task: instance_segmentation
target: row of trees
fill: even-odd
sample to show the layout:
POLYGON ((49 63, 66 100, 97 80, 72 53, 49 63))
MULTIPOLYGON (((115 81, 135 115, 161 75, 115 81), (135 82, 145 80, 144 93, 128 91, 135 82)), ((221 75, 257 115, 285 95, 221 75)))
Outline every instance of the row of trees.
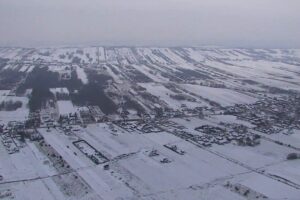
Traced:
POLYGON ((3 101, 0 105, 0 110, 3 111, 12 111, 16 110, 21 107, 22 107, 22 102, 20 101, 14 101, 11 100, 7 101, 3 101))

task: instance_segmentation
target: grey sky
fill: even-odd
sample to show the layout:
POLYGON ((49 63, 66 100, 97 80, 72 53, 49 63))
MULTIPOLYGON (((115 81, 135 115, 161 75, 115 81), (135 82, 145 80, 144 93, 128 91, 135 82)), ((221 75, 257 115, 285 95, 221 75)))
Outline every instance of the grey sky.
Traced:
POLYGON ((246 47, 250 46, 259 47, 291 47, 300 48, 300 0, 295 0, 0 0, 0 45, 23 46, 76 45, 149 45, 173 46, 180 45, 217 45, 246 47))

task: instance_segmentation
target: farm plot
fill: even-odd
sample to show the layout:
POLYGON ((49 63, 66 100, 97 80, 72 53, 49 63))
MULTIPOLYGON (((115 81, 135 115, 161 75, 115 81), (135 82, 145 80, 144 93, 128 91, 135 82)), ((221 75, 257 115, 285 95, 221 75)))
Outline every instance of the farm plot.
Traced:
POLYGON ((140 84, 141 86, 145 88, 146 88, 147 92, 148 92, 157 97, 168 105, 170 108, 175 109, 180 109, 184 107, 193 108, 207 105, 200 102, 196 102, 185 100, 178 100, 174 98, 177 94, 168 89, 164 86, 160 84, 146 83, 140 84))
POLYGON ((241 93, 232 90, 221 88, 216 88, 208 87, 197 85, 185 84, 180 85, 185 88, 191 92, 204 98, 217 103, 221 105, 222 106, 230 106, 236 104, 247 104, 254 103, 257 99, 241 93))
POLYGON ((107 158, 92 146, 90 144, 83 140, 80 140, 78 141, 73 142, 74 146, 75 146, 84 154, 89 158, 96 164, 102 164, 110 160, 107 158))
POLYGON ((7 96, 2 96, 1 98, 1 92, 0 94, 0 103, 4 101, 9 102, 19 102, 21 106, 22 107, 19 107, 15 110, 9 110, 11 111, 4 110, 0 110, 0 123, 6 123, 10 121, 25 121, 29 114, 29 109, 27 105, 28 103, 28 98, 26 97, 7 96), (2 101, 1 99, 2 97, 2 101))

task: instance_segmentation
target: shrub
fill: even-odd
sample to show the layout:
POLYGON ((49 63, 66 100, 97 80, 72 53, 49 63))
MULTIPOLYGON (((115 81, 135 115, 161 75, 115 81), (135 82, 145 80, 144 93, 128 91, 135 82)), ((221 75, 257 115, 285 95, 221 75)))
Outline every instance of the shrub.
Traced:
POLYGON ((300 154, 296 153, 291 153, 287 155, 287 160, 292 160, 299 159, 300 158, 300 154))

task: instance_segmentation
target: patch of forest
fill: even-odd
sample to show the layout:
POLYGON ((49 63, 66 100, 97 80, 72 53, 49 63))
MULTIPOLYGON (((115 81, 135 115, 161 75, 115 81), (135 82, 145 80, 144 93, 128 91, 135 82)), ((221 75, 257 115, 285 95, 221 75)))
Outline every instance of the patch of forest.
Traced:
POLYGON ((0 90, 7 90, 11 89, 16 86, 17 82, 18 84, 24 76, 24 74, 17 71, 12 70, 10 69, 6 69, 8 70, 3 70, 0 74, 0 90))
POLYGON ((84 85, 79 89, 77 93, 73 93, 72 95, 72 99, 75 104, 78 105, 82 106, 87 105, 95 105, 99 106, 102 111, 106 114, 111 114, 116 112, 117 111, 117 107, 115 103, 109 98, 105 92, 105 88, 107 87, 108 81, 111 81, 112 79, 109 75, 99 74, 92 70, 87 70, 87 75, 89 80, 88 84, 84 85))
POLYGON ((50 88, 55 88, 66 87, 70 92, 70 97, 73 103, 80 106, 85 105, 95 105, 99 106, 102 111, 107 114, 113 113, 117 110, 117 106, 115 104, 105 93, 105 88, 107 87, 108 81, 112 79, 109 75, 99 74, 92 70, 87 70, 89 82, 88 84, 82 84, 81 80, 77 78, 77 74, 75 70, 71 72, 71 80, 60 80, 58 72, 53 72, 48 70, 48 67, 36 67, 28 76, 25 82, 18 87, 17 92, 19 94, 24 94, 27 89, 32 89, 32 91, 29 102, 29 107, 31 111, 39 110, 45 104, 47 100, 54 98, 53 94, 50 92, 50 88))
POLYGON ((17 110, 17 109, 22 107, 22 102, 20 101, 14 101, 10 100, 8 101, 2 101, 0 104, 0 111, 13 111, 17 110))

